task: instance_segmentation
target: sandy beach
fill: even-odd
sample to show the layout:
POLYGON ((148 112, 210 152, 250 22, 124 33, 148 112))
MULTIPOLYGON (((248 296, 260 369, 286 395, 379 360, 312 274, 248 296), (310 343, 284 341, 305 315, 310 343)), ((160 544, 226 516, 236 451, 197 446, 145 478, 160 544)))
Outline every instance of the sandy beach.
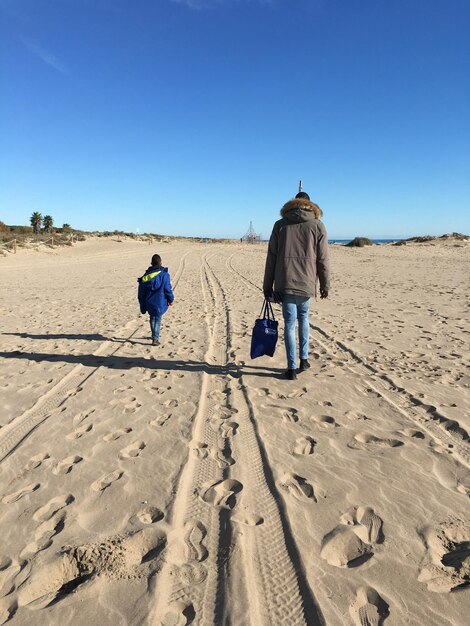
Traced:
MULTIPOLYGON (((470 443, 469 306, 470 242, 452 240, 354 249, 331 245, 332 291, 328 301, 311 302, 311 368, 293 381, 284 380, 285 358, 282 330, 275 357, 249 360, 251 330, 261 306, 266 245, 166 243, 151 246, 140 241, 91 238, 73 247, 40 252, 23 250, 0 259, 0 398, 0 624, 23 625, 164 625, 290 626, 302 624, 336 626, 465 626, 470 614, 470 443), (136 278, 146 270, 152 253, 159 252, 172 277, 176 301, 163 320, 160 346, 150 346, 148 318, 139 314, 136 278)), ((280 307, 275 308, 282 329, 280 307)))

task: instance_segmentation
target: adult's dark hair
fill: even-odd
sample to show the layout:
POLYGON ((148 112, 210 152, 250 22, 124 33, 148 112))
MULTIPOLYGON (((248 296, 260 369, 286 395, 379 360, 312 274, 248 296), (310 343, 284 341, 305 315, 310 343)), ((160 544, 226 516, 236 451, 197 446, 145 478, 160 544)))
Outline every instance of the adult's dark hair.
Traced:
POLYGON ((160 255, 156 254, 152 255, 151 264, 153 266, 161 266, 162 261, 160 255))
POLYGON ((302 191, 298 193, 297 194, 295 197, 297 199, 305 199, 310 201, 310 199, 309 195, 305 192, 302 191))

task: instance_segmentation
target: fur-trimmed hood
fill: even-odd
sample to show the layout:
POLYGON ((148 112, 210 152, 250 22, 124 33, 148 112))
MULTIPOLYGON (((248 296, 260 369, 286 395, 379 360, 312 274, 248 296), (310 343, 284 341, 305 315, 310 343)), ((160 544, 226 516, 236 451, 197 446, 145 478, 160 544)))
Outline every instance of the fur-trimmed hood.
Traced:
POLYGON ((289 220, 289 221, 298 222, 308 221, 312 219, 319 219, 322 217, 323 213, 318 205, 304 198, 294 198, 286 203, 282 208, 280 212, 281 216, 289 220))

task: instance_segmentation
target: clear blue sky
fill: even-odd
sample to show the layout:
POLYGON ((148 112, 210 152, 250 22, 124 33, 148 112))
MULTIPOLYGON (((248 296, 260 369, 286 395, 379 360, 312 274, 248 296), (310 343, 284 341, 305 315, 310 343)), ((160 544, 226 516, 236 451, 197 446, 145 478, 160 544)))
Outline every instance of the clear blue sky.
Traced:
POLYGON ((117 229, 186 235, 241 237, 252 220, 255 229, 267 238, 281 206, 296 193, 298 179, 324 211, 324 220, 331 239, 361 235, 379 238, 470 230, 470 0, 0 0, 0 219, 9 224, 26 224, 33 210, 52 215, 57 225, 67 222, 79 229, 117 229))

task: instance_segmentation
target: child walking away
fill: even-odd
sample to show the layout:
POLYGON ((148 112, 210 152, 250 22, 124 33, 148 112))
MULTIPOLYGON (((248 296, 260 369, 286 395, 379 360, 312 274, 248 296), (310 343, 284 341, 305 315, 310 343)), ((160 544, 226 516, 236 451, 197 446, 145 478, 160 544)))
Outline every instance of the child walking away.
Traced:
POLYGON ((169 273, 167 268, 161 265, 162 261, 160 255, 154 254, 151 260, 151 265, 142 277, 138 278, 138 297, 140 308, 142 314, 149 313, 152 339, 152 345, 158 345, 160 330, 162 316, 173 303, 174 299, 169 273))

